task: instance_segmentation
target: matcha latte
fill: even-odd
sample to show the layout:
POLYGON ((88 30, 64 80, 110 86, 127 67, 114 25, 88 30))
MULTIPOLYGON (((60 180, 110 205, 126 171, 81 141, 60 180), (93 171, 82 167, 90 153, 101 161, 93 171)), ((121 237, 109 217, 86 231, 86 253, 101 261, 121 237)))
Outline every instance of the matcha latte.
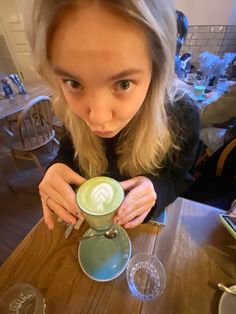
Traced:
POLYGON ((117 181, 113 179, 108 177, 101 176, 90 179, 81 185, 78 189, 76 193, 76 200, 79 207, 83 213, 86 221, 89 225, 95 229, 99 230, 103 230, 109 228, 112 224, 112 218, 116 210, 121 204, 123 200, 124 196, 124 192, 121 186, 117 181))

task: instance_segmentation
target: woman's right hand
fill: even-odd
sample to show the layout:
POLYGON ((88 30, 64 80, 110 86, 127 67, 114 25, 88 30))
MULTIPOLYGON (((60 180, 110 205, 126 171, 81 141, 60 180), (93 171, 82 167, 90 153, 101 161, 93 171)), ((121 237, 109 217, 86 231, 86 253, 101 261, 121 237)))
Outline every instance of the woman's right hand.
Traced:
POLYGON ((46 224, 50 230, 54 228, 54 225, 52 216, 52 212, 56 213, 62 219, 69 223, 76 224, 76 217, 83 217, 76 203, 75 198, 75 193, 71 187, 70 184, 80 185, 87 180, 82 177, 64 164, 60 163, 56 163, 51 166, 47 171, 43 179, 39 185, 39 192, 41 199, 43 210, 44 215, 44 219, 46 224))

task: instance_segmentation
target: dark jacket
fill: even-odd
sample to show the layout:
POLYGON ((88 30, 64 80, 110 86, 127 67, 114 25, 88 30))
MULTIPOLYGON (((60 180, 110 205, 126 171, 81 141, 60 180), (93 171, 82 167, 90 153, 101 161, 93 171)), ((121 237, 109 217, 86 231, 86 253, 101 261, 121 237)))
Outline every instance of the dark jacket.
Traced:
MULTIPOLYGON (((169 106, 168 111, 169 121, 174 121, 177 126, 175 131, 179 136, 178 144, 181 148, 177 155, 173 158, 171 162, 167 160, 164 166, 157 176, 148 173, 140 174, 149 178, 153 184, 157 195, 157 199, 156 203, 144 221, 146 222, 151 219, 155 221, 155 218, 164 208, 175 200, 193 181, 193 179, 189 172, 194 162, 199 136, 199 114, 198 109, 194 104, 191 99, 186 96, 185 97, 177 101, 174 106, 169 106)), ((74 149, 70 135, 66 132, 62 137, 58 153, 53 163, 61 162, 65 164, 78 173, 82 175, 79 169, 79 166, 74 163, 74 149)), ((125 180, 130 178, 121 175, 117 167, 115 149, 116 137, 109 139, 104 139, 106 148, 109 167, 104 175, 111 177, 119 181, 125 180)))

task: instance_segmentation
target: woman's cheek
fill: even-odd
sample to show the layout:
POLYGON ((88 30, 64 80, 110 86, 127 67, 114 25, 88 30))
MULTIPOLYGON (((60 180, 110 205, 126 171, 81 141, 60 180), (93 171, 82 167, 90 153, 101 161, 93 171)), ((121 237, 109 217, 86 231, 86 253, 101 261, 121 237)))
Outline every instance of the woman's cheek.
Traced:
POLYGON ((71 110, 73 112, 78 115, 82 114, 81 113, 80 111, 81 109, 81 105, 80 107, 79 102, 76 96, 74 95, 73 95, 67 91, 63 90, 64 97, 65 99, 67 104, 71 110))

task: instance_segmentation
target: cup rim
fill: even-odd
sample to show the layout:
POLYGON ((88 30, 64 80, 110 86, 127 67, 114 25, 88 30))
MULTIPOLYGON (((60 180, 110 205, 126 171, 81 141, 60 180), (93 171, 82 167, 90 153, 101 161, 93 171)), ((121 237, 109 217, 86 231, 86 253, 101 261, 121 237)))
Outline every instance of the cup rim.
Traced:
MULTIPOLYGON (((111 239, 108 241, 117 241, 117 238, 118 238, 122 239, 123 242, 127 242, 128 247, 128 251, 127 254, 124 254, 123 257, 126 257, 126 261, 123 266, 117 273, 110 277, 104 278, 103 279, 99 278, 95 275, 93 275, 86 270, 81 259, 81 248, 86 245, 86 242, 82 243, 82 242, 79 243, 78 252, 78 258, 80 266, 83 271, 87 276, 93 280, 100 282, 107 282, 113 280, 121 275, 126 269, 129 262, 131 258, 132 250, 132 244, 129 236, 127 232, 122 226, 118 226, 117 229, 122 233, 117 235, 119 236, 116 238, 115 239, 111 239)), ((84 234, 84 236, 86 236, 92 228, 89 228, 84 234)), ((95 232, 98 232, 96 229, 95 232)), ((97 240, 95 239, 94 239, 95 241, 97 240)))
MULTIPOLYGON (((43 312, 46 306, 46 303, 43 295, 40 289, 30 283, 26 282, 16 282, 16 283, 8 288, 0 297, 0 302, 4 301, 5 302, 10 295, 13 294, 16 303, 19 298, 20 298, 21 294, 25 294, 27 292, 32 292, 32 297, 35 301, 35 305, 33 314, 38 312, 39 311, 43 312)), ((1 302, 0 306, 1 308, 3 304, 1 302)), ((23 305, 19 305, 20 308, 23 305)), ((8 307, 10 304, 9 302, 8 307)), ((14 301, 13 299, 12 302, 14 301)))
POLYGON ((80 209, 86 214, 92 216, 97 216, 102 217, 112 213, 116 211, 122 203, 124 199, 124 191, 120 183, 116 180, 110 177, 102 176, 98 176, 96 177, 90 178, 77 188, 76 193, 76 202, 80 209), (83 185, 87 183, 92 180, 96 179, 99 178, 103 179, 103 178, 111 180, 116 184, 118 184, 120 188, 121 193, 121 197, 119 202, 118 203, 117 207, 103 214, 94 212, 91 212, 84 208, 80 203, 77 196, 79 191, 83 185))
MULTIPOLYGON (((132 294, 137 298, 144 301, 150 301, 154 300, 160 296, 164 291, 166 287, 166 280, 167 280, 166 276, 166 272, 164 267, 162 263, 158 257, 151 253, 141 252, 132 256, 130 259, 126 269, 126 278, 128 285, 129 288, 132 294), (151 258, 157 262, 161 275, 163 281, 162 284, 162 288, 159 294, 155 295, 153 298, 149 299, 148 299, 143 296, 139 295, 139 293, 136 294, 131 287, 131 280, 130 275, 132 267, 132 262, 139 258, 140 257, 142 257, 142 261, 141 259, 140 262, 144 262, 151 258)), ((133 264, 135 265, 138 261, 138 260, 133 264)), ((135 289, 138 291, 138 290, 136 287, 135 289)))

